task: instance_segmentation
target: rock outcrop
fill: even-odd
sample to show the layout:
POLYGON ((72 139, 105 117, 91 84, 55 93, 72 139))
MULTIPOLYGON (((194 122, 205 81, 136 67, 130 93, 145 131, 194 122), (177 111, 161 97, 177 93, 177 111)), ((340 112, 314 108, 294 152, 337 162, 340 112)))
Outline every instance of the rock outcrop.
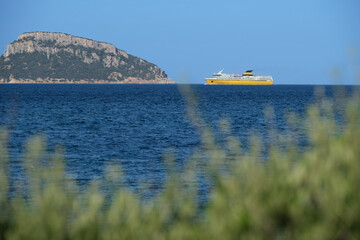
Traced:
POLYGON ((175 82, 167 77, 166 73, 157 66, 143 59, 136 57, 118 49, 112 44, 97 41, 62 33, 36 32, 22 33, 17 40, 8 45, 6 51, 0 58, 0 83, 150 83, 169 84, 175 82))

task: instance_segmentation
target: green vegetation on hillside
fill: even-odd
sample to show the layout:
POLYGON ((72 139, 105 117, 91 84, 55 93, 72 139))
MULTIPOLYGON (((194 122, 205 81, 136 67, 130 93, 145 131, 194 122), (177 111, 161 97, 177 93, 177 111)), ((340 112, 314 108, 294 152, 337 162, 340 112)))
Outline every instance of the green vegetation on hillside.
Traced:
MULTIPOLYGON (((238 141, 228 133, 228 125, 224 121, 221 128, 228 136, 228 145, 219 147, 215 142, 209 129, 200 126, 203 146, 196 151, 183 172, 175 172, 174 161, 171 157, 164 158, 169 170, 169 174, 163 191, 151 201, 143 201, 120 184, 122 175, 119 168, 110 168, 104 183, 107 187, 114 186, 113 195, 109 199, 99 191, 99 182, 92 184, 86 192, 78 192, 74 184, 65 179, 63 152, 59 147, 50 158, 44 151, 46 144, 42 136, 35 136, 27 143, 24 165, 28 179, 27 187, 17 185, 9 176, 9 158, 6 145, 7 131, 2 129, 0 138, 0 239, 185 239, 360 239, 360 99, 358 91, 352 98, 342 98, 335 104, 325 99, 322 103, 310 107, 306 119, 289 116, 289 123, 295 130, 298 122, 305 122, 311 148, 303 152, 298 150, 295 135, 282 136, 287 140, 270 147, 269 161, 263 163, 256 160, 260 153, 261 141, 254 136, 251 151, 243 152, 238 141), (197 202, 198 172, 205 173, 213 183, 209 203, 200 209, 197 202), (20 189, 15 197, 9 195, 10 184, 13 189, 20 189), (345 127, 338 126, 336 120, 340 117, 345 121, 345 127), (21 189, 28 189, 27 195, 23 195, 21 189), (207 156, 206 163, 203 156, 207 156)), ((202 122, 201 117, 192 109, 197 107, 190 99, 189 116, 194 124, 202 122)), ((272 133, 281 136, 275 129, 271 129, 272 133)), ((271 120, 271 110, 266 114, 271 120)))
POLYGON ((63 78, 75 81, 83 79, 107 79, 108 74, 115 70, 112 68, 105 69, 101 62, 96 62, 88 64, 83 62, 80 58, 66 52, 60 52, 55 55, 49 55, 48 59, 45 53, 33 52, 35 53, 31 53, 16 54, 11 56, 11 69, 2 69, 2 77, 8 78, 12 74, 14 78, 32 79, 41 78, 63 78))
MULTIPOLYGON (((106 80, 113 81, 109 77, 111 73, 116 72, 121 73, 122 77, 118 76, 117 80, 121 81, 129 77, 133 77, 148 80, 155 79, 156 75, 155 69, 155 65, 146 61, 131 55, 127 58, 123 56, 116 56, 123 63, 116 67, 106 67, 103 61, 103 59, 109 56, 115 58, 115 54, 107 53, 103 50, 75 45, 60 46, 55 44, 57 41, 42 41, 40 40, 35 43, 41 47, 57 48, 61 50, 68 49, 72 49, 74 53, 66 51, 60 51, 55 54, 48 55, 44 52, 20 53, 10 55, 6 61, 4 56, 0 56, 0 78, 9 79, 10 75, 16 79, 31 79, 35 80, 38 78, 46 79, 47 78, 62 78, 73 81, 86 80, 106 80), (84 62, 85 57, 92 60, 91 64, 84 62), (91 54, 96 54, 100 60, 95 59, 91 54), (80 52, 77 57, 76 52, 80 52)), ((32 37, 16 40, 22 42, 30 40, 36 41, 32 37)))

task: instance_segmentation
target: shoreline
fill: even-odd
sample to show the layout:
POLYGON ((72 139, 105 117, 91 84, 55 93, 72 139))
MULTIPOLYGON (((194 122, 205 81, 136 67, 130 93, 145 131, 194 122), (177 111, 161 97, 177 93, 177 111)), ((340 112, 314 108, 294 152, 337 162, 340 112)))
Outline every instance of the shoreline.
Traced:
POLYGON ((153 84, 160 85, 175 85, 179 84, 177 82, 173 83, 158 83, 154 82, 146 83, 134 83, 136 82, 121 83, 115 82, 117 83, 96 82, 89 82, 85 83, 79 82, 50 82, 52 83, 46 82, 17 82, 13 83, 5 82, 0 82, 0 86, 2 84, 7 85, 26 84, 51 84, 56 85, 69 84, 88 85, 92 85, 90 84, 97 85, 132 85, 136 84, 137 85, 149 85, 153 84))
POLYGON ((15 79, 13 78, 9 81, 4 81, 4 79, 1 79, 0 84, 178 84, 178 83, 168 78, 163 79, 147 80, 140 79, 134 78, 126 79, 122 81, 97 80, 85 80, 71 81, 64 79, 42 79, 38 78, 37 80, 29 79, 15 79))

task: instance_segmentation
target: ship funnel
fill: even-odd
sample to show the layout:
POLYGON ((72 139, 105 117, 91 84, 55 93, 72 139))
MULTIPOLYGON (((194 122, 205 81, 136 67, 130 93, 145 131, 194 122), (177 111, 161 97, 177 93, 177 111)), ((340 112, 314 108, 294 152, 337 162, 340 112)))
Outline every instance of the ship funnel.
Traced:
POLYGON ((222 73, 224 69, 223 69, 219 71, 218 74, 221 74, 222 73))

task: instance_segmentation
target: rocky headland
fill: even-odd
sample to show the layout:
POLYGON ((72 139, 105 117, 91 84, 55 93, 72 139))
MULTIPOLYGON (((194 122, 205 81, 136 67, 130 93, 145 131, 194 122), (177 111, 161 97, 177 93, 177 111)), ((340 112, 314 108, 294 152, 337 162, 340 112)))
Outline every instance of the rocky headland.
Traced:
POLYGON ((129 54, 122 50, 118 49, 112 44, 96 41, 63 33, 38 32, 22 33, 18 39, 8 45, 6 51, 0 58, 0 83, 79 83, 124 84, 128 83, 151 84, 172 84, 177 83, 167 77, 166 73, 156 65, 145 60, 129 54))

